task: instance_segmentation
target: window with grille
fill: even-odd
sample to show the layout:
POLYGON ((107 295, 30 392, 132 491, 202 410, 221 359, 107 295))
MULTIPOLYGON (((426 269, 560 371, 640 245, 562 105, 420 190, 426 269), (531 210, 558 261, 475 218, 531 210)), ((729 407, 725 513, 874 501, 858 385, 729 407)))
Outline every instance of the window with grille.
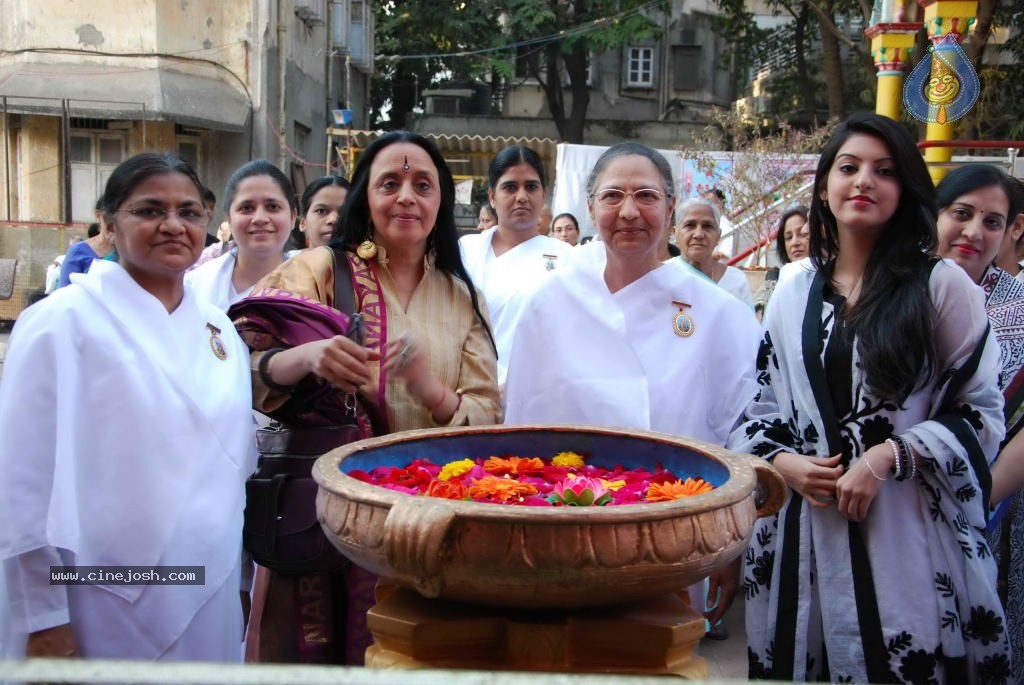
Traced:
POLYGON ((654 47, 629 47, 627 53, 627 65, 626 87, 652 87, 654 83, 654 47))

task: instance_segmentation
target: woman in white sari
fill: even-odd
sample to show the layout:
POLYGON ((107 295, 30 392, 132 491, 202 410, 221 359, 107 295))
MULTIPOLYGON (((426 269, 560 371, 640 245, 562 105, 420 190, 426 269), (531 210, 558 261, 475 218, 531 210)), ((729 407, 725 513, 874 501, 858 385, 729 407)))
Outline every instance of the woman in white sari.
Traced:
POLYGON ((244 482, 255 466, 248 351, 224 313, 198 298, 183 282, 184 273, 202 251, 209 217, 202 204, 203 187, 191 168, 173 153, 142 153, 121 163, 110 176, 99 205, 116 245, 119 262, 97 261, 87 274, 75 274, 70 285, 23 312, 12 333, 0 393, 0 547, 14 629, 28 635, 27 656, 178 660, 239 661, 243 619, 239 593, 244 482), (60 584, 51 582, 51 567, 64 565, 118 571, 128 566, 163 576, 174 566, 190 566, 201 575, 191 583, 127 582, 60 584))
POLYGON ((793 263, 775 291, 758 360, 759 395, 728 442, 731 448, 769 458, 791 486, 791 497, 778 515, 759 521, 746 556, 744 579, 750 675, 759 678, 864 682, 997 683, 1009 679, 1009 652, 1003 613, 996 593, 994 563, 982 533, 988 512, 989 467, 1003 434, 1001 394, 996 383, 1000 350, 990 336, 982 295, 960 268, 931 256, 936 246, 934 189, 913 140, 901 123, 864 113, 842 123, 824 149, 818 165, 810 218, 811 262, 793 263))
MULTIPOLYGON (((517 326, 510 356, 505 423, 512 424, 554 422, 613 426, 660 431, 723 445, 755 390, 753 366, 760 332, 752 310, 717 286, 674 261, 663 263, 658 254, 671 227, 674 204, 672 174, 666 158, 639 143, 619 143, 602 154, 588 178, 588 208, 602 241, 584 249, 602 251, 606 259, 579 259, 532 292, 517 326)), ((715 607, 703 607, 710 622, 715 624, 730 606, 737 586, 738 564, 712 577, 710 596, 722 596, 715 607)))

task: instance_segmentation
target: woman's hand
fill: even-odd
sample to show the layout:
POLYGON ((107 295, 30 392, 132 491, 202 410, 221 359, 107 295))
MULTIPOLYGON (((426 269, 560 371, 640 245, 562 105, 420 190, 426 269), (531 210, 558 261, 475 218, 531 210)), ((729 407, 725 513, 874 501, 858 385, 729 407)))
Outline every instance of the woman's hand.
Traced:
POLYGON ((60 657, 80 657, 80 650, 70 624, 64 624, 47 629, 34 632, 29 635, 26 646, 26 657, 31 658, 60 657))
POLYGON ((710 576, 706 601, 702 614, 713 628, 722 618, 734 602, 740 582, 742 568, 743 554, 738 558, 710 576), (714 609, 708 609, 708 605, 713 605, 714 609))
POLYGON ((310 342, 277 353, 268 364, 267 372, 274 383, 283 386, 293 385, 311 373, 329 382, 348 393, 353 393, 372 380, 369 362, 379 359, 378 353, 359 345, 345 336, 338 335, 328 339, 310 342))
POLYGON ((426 354, 421 344, 410 334, 406 333, 395 340, 389 342, 385 351, 383 367, 388 372, 405 381, 407 386, 423 386, 430 380, 432 375, 429 368, 426 354))
POLYGON ((403 380, 410 395, 416 399, 429 411, 436 422, 443 424, 450 421, 459 407, 460 401, 459 395, 451 390, 439 379, 430 370, 426 354, 421 344, 411 334, 406 333, 397 340, 389 342, 386 349, 383 367, 386 371, 403 380))
POLYGON ((783 477, 789 487, 801 495, 811 506, 822 508, 832 504, 836 495, 836 485, 843 473, 843 467, 840 463, 841 455, 826 458, 805 456, 787 452, 779 452, 771 462, 783 477))
POLYGON ((888 443, 884 442, 868 449, 838 481, 836 487, 837 507, 840 514, 849 520, 859 522, 864 520, 875 497, 887 478, 894 463, 894 456, 888 443))

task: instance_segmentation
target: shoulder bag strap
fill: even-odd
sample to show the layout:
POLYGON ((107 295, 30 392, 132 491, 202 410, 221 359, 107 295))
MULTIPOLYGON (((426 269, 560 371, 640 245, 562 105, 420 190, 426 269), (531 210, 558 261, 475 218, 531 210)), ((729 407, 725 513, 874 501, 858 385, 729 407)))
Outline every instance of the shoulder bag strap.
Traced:
POLYGON ((343 252, 342 253, 330 247, 334 262, 334 307, 350 316, 357 311, 352 275, 351 265, 343 252))
MULTIPOLYGON (((331 247, 334 264, 334 307, 349 316, 358 313, 354 289, 351 264, 344 252, 331 247)), ((372 403, 367 401, 362 395, 357 393, 356 398, 366 415, 375 436, 385 435, 390 433, 386 419, 372 403)))

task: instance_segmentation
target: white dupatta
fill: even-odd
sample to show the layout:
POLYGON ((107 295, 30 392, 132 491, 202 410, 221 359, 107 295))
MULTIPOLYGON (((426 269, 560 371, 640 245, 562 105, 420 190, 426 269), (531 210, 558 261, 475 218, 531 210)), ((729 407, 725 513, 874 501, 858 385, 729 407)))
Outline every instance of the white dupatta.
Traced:
POLYGON ((0 471, 5 474, 0 491, 0 514, 8 524, 0 528, 0 559, 47 547, 64 549, 77 565, 104 566, 196 565, 205 567, 204 586, 117 585, 96 586, 133 604, 155 655, 176 639, 205 601, 238 570, 245 479, 255 466, 248 352, 224 313, 197 301, 188 289, 179 307, 171 314, 117 264, 97 261, 88 274, 74 277, 72 285, 24 312, 11 337, 0 395, 0 471), (211 325, 217 329, 228 358, 220 360, 211 348, 211 325))

